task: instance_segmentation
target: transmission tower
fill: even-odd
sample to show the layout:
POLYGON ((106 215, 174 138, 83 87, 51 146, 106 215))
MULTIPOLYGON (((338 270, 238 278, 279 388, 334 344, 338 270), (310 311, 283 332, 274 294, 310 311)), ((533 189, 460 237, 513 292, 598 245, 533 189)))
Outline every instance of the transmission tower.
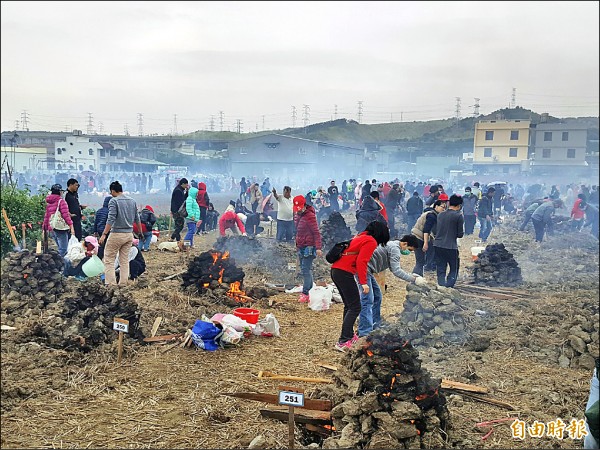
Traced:
POLYGON ((262 129, 264 132, 265 128, 265 115, 262 115, 262 129))
POLYGON ((137 113, 138 131, 138 136, 140 136, 140 137, 144 135, 143 126, 143 114, 141 113, 137 113))
POLYGON ((103 134, 104 129, 103 128, 103 122, 99 122, 98 126, 99 130, 99 134, 103 134))
POLYGON ((214 130, 215 123, 214 116, 215 115, 211 115, 211 117, 209 127, 210 131, 213 132, 214 130))
POLYGON ((336 103, 334 106, 334 120, 337 120, 338 112, 338 106, 336 103))
POLYGON ((479 112, 480 104, 479 105, 480 98, 474 98, 475 102, 473 106, 474 110, 473 111, 473 115, 474 117, 478 117, 479 116, 479 112))
POLYGON ((223 111, 219 111, 220 121, 220 130, 222 133, 223 129, 224 115, 224 113, 223 111))
POLYGON ((363 108, 363 101, 358 101, 358 122, 359 124, 362 122, 363 108))
POLYGON ((173 131, 173 135, 178 135, 177 122, 177 114, 174 114, 173 131))
POLYGON ((125 136, 129 136, 130 135, 129 132, 128 125, 126 122, 124 125, 124 134, 125 136))
POLYGON ((242 120, 240 119, 236 119, 236 125, 237 133, 239 134, 241 133, 242 125, 242 120))
POLYGON ((15 123, 15 131, 19 130, 19 122, 20 124, 19 120, 16 120, 15 123))
POLYGON ((512 88, 511 101, 511 106, 510 104, 511 109, 514 109, 516 106, 516 88, 512 88))
POLYGON ((461 116, 461 98, 459 97, 455 97, 456 100, 455 119, 457 125, 459 121, 461 116))
POLYGON ((93 134, 93 122, 92 113, 88 113, 88 120, 86 134, 90 135, 93 134))
POLYGON ((309 112, 310 108, 309 105, 305 104, 303 106, 303 123, 305 128, 308 124, 309 120, 309 112))
POLYGON ((25 110, 23 110, 21 114, 21 118, 22 130, 27 131, 29 131, 28 122, 28 112, 25 110))
POLYGON ((292 106, 292 128, 295 128, 296 126, 296 122, 297 114, 296 107, 294 106, 292 106))

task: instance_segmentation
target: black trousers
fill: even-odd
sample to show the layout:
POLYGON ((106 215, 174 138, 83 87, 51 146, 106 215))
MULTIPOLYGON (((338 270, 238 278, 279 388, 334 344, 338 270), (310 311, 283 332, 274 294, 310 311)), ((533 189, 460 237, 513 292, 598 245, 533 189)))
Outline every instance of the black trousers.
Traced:
POLYGON ((176 212, 173 216, 174 220, 174 230, 171 236, 171 239, 173 239, 177 241, 181 241, 181 236, 180 234, 184 227, 185 221, 185 219, 178 214, 176 212))
POLYGON ((464 227, 465 235, 471 235, 473 234, 475 225, 477 221, 477 219, 475 215, 465 215, 464 218, 464 227))
POLYGON ((331 269, 331 277, 339 292, 344 304, 342 327, 339 343, 343 343, 352 339, 354 335, 354 325, 361 311, 360 293, 353 274, 349 272, 339 269, 331 269))
POLYGON ((74 232, 75 230, 75 235, 79 242, 80 241, 81 241, 83 237, 82 234, 82 225, 81 218, 76 217, 72 217, 74 232))
POLYGON ((459 254, 457 249, 451 249, 436 247, 435 250, 436 268, 438 285, 448 287, 453 287, 457 280, 459 268, 459 254), (449 265, 449 272, 446 276, 446 272, 449 265))

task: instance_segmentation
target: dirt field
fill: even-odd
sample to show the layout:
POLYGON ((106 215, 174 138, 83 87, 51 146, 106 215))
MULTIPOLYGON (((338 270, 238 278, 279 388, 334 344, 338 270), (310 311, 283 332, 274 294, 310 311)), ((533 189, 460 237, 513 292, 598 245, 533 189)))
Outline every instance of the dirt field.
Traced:
MULTIPOLYGON (((250 391, 276 393, 280 383, 257 378, 259 370, 310 377, 328 377, 332 373, 313 364, 318 360, 337 365, 342 354, 333 349, 341 328, 342 305, 335 303, 328 312, 315 312, 297 301, 297 294, 280 293, 271 308, 266 299, 252 305, 264 314, 273 313, 281 325, 281 338, 251 337, 237 347, 214 352, 178 347, 164 353, 158 345, 143 345, 126 338, 123 362, 117 365, 116 341, 86 354, 52 349, 36 343, 17 344, 9 331, 2 331, 2 389, 1 448, 245 448, 257 435, 265 436, 268 448, 287 447, 287 424, 262 418, 259 413, 264 404, 223 396, 228 392, 250 391)), ((446 393, 451 419, 447 445, 454 448, 582 448, 582 440, 526 437, 523 441, 512 438, 508 421, 497 425, 487 440, 481 440, 488 429, 475 427, 477 422, 516 416, 530 425, 535 421, 547 422, 560 418, 565 422, 582 418, 589 392, 590 368, 559 366, 558 359, 566 350, 571 326, 588 321, 598 322, 598 245, 587 235, 565 243, 565 237, 554 236, 540 246, 533 244, 533 233, 519 234, 507 222, 497 229, 489 242, 504 242, 523 268, 525 298, 517 300, 493 300, 469 297, 463 299, 471 336, 465 347, 430 348, 419 351, 423 363, 433 376, 488 387, 492 397, 515 406, 515 411, 479 402, 457 394, 446 393), (484 351, 472 344, 490 341, 484 351), (475 309, 487 312, 482 316, 475 315, 475 309)), ((191 255, 152 252, 146 253, 147 271, 136 283, 123 289, 142 307, 141 328, 147 336, 156 317, 164 317, 158 334, 183 332, 205 313, 230 312, 227 308, 197 299, 182 291, 180 279, 161 280, 167 276, 186 269, 188 259, 210 248, 218 236, 215 232, 198 238, 191 255)), ((388 320, 401 310, 406 293, 405 284, 388 273, 382 313, 388 320)), ((466 282, 472 262, 469 250, 476 240, 470 235, 461 242, 461 276, 466 282)), ((270 274, 245 265, 247 285, 270 282, 270 274)), ((328 263, 321 260, 314 272, 327 282, 328 263)), ((403 258, 403 268, 409 271, 415 262, 412 255, 403 258)), ((216 208, 222 212, 229 196, 222 194, 216 208)), ((292 383, 310 393, 314 384, 292 383)), ((426 274, 429 281, 435 283, 433 273, 426 274)), ((69 284, 81 283, 70 278, 69 284)))

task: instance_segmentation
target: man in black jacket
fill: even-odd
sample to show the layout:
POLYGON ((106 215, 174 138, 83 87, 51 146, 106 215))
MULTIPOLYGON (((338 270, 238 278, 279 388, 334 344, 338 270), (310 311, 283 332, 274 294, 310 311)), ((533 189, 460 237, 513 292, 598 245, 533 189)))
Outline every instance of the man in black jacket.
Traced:
POLYGON ((385 206, 387 214, 388 222, 388 226, 390 230, 390 239, 394 239, 397 235, 395 227, 395 213, 399 203, 400 199, 399 184, 397 183, 392 186, 392 188, 385 197, 383 202, 385 206))
POLYGON ((69 208, 70 215, 72 220, 76 238, 80 241, 82 240, 82 210, 86 208, 86 205, 80 205, 78 197, 78 189, 80 185, 76 179, 72 178, 67 181, 67 191, 65 195, 65 200, 69 208))
POLYGON ((408 231, 412 230, 417 220, 423 212, 424 205, 422 200, 419 195, 418 191, 415 190, 411 198, 407 201, 406 205, 407 213, 407 221, 408 231))
POLYGON ((332 180, 330 186, 329 186, 327 191, 329 195, 329 196, 331 211, 339 211, 339 205, 338 201, 339 191, 337 186, 336 185, 334 180, 332 180))
POLYGON ((483 196, 479 202, 478 207, 477 215, 480 223, 480 227, 479 238, 485 243, 492 229, 493 207, 494 196, 496 191, 494 187, 489 187, 485 196, 483 196))
POLYGON ((179 209, 186 199, 187 195, 187 190, 189 186, 189 181, 185 178, 181 178, 172 193, 171 202, 171 213, 174 220, 175 227, 170 240, 180 241, 181 237, 180 233, 184 229, 185 218, 179 213, 179 209))

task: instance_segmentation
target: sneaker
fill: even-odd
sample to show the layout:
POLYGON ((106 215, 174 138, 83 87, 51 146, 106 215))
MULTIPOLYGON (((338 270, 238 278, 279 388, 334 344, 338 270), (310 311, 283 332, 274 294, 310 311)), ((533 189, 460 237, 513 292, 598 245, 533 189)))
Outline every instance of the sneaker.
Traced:
POLYGON ((359 336, 355 333, 353 336, 353 338, 349 341, 353 344, 357 341, 359 340, 359 336))
POLYGON ((298 300, 298 302, 303 303, 308 303, 309 301, 309 295, 307 294, 301 294, 298 300))
POLYGON ((334 347, 337 351, 339 351, 343 353, 347 352, 352 346, 353 344, 352 340, 349 340, 343 343, 336 343, 334 347))

